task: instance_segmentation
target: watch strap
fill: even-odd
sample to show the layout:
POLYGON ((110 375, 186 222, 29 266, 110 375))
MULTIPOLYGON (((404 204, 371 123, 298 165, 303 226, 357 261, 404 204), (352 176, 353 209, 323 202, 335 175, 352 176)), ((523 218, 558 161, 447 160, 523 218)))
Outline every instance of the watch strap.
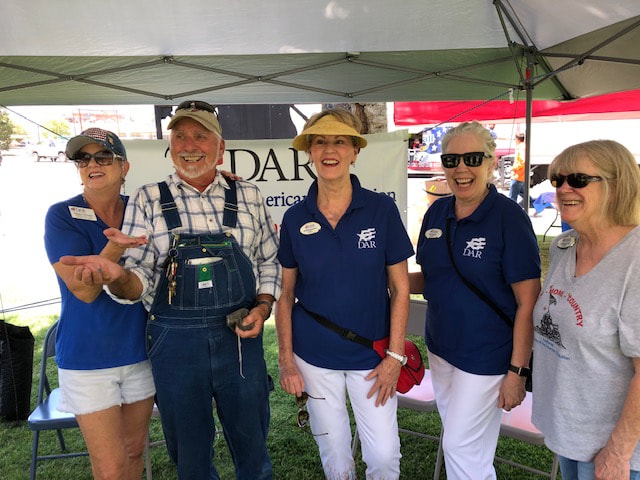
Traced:
POLYGON ((270 317, 272 312, 273 302, 270 301, 265 299, 260 299, 255 302, 255 306, 262 305, 266 305, 268 308, 268 313, 266 318, 268 318, 270 317))
POLYGON ((531 370, 527 367, 519 367, 515 366, 512 364, 510 364, 508 370, 520 376, 525 377, 529 376, 531 370))

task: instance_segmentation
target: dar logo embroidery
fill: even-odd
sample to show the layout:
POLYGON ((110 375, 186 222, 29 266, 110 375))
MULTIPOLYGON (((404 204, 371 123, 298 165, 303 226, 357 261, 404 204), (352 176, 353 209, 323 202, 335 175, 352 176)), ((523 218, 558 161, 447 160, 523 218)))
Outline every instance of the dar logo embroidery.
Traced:
POLYGON ((463 252, 463 256, 476 258, 480 259, 482 255, 483 250, 486 245, 486 237, 476 237, 467 242, 467 246, 465 248, 463 252))
POLYGON ((358 235, 358 249, 369 249, 376 248, 375 238, 376 232, 375 228, 371 227, 373 228, 363 229, 358 235))

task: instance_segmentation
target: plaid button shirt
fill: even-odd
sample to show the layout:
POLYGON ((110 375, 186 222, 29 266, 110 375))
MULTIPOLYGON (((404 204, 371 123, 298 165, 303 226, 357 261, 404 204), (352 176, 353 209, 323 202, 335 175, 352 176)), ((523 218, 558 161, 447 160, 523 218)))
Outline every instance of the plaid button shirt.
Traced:
MULTIPOLYGON (((257 293, 269 294, 278 299, 281 288, 281 268, 276 256, 278 248, 278 239, 273 222, 265 206, 261 193, 254 184, 237 180, 238 215, 236 228, 223 227, 224 189, 229 189, 228 185, 222 174, 217 174, 213 182, 201 193, 173 174, 165 179, 174 198, 183 225, 179 232, 183 234, 212 234, 230 231, 252 263, 258 286, 257 293)), ((141 298, 146 308, 150 309, 170 245, 171 237, 161 210, 158 184, 149 184, 138 189, 128 203, 123 224, 123 233, 135 236, 146 235, 149 243, 143 247, 127 249, 124 259, 124 266, 140 278, 143 288, 141 298)))

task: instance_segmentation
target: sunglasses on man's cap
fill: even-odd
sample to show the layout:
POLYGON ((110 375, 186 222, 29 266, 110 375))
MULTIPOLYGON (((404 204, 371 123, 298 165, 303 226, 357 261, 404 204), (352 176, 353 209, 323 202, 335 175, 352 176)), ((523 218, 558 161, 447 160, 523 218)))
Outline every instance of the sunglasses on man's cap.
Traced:
POLYGON ((181 110, 201 110, 216 114, 214 107, 206 102, 202 101, 184 101, 177 106, 176 111, 181 110))

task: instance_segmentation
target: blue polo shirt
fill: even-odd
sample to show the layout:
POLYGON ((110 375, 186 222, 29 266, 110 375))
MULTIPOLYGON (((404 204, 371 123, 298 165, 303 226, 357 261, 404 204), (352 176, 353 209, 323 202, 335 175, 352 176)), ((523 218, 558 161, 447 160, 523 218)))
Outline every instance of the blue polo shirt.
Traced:
MULTIPOLYGON (((120 304, 111 299, 103 290, 92 303, 87 304, 73 295, 62 280, 57 277, 61 293, 61 309, 56 341, 56 362, 61 369, 86 370, 108 368, 133 364, 147 359, 145 344, 146 311, 140 302, 133 304, 120 304)), ((89 210, 90 208, 81 194, 70 199, 53 205, 48 211, 45 221, 45 245, 48 257, 52 264, 58 262, 62 255, 98 255, 108 242, 103 232, 108 227, 97 215, 95 220, 71 214, 71 208, 76 207, 89 210)), ((126 205, 127 197, 122 197, 126 205)))
MULTIPOLYGON (((312 184, 305 200, 289 208, 283 217, 278 258, 284 268, 298 268, 295 295, 307 309, 372 340, 383 338, 390 334, 390 307, 386 267, 401 262, 413 255, 413 249, 394 201, 386 195, 363 189, 356 176, 350 175, 353 188, 352 202, 334 230, 317 208, 317 181, 312 184)), ((296 304, 292 314, 293 351, 312 365, 330 369, 361 370, 374 368, 380 361, 380 357, 371 349, 347 340, 321 325, 296 304)))
POLYGON ((508 368, 512 351, 512 329, 483 301, 464 284, 454 269, 447 250, 446 227, 449 219, 453 256, 460 272, 508 315, 513 320, 515 316, 516 303, 511 284, 528 279, 539 278, 541 273, 538 245, 530 220, 518 204, 500 193, 492 184, 488 195, 471 215, 457 222, 455 215, 455 197, 438 199, 428 210, 423 220, 417 247, 417 261, 421 266, 425 281, 424 297, 428 301, 425 339, 429 350, 463 371, 475 374, 488 375, 505 374, 508 368))

